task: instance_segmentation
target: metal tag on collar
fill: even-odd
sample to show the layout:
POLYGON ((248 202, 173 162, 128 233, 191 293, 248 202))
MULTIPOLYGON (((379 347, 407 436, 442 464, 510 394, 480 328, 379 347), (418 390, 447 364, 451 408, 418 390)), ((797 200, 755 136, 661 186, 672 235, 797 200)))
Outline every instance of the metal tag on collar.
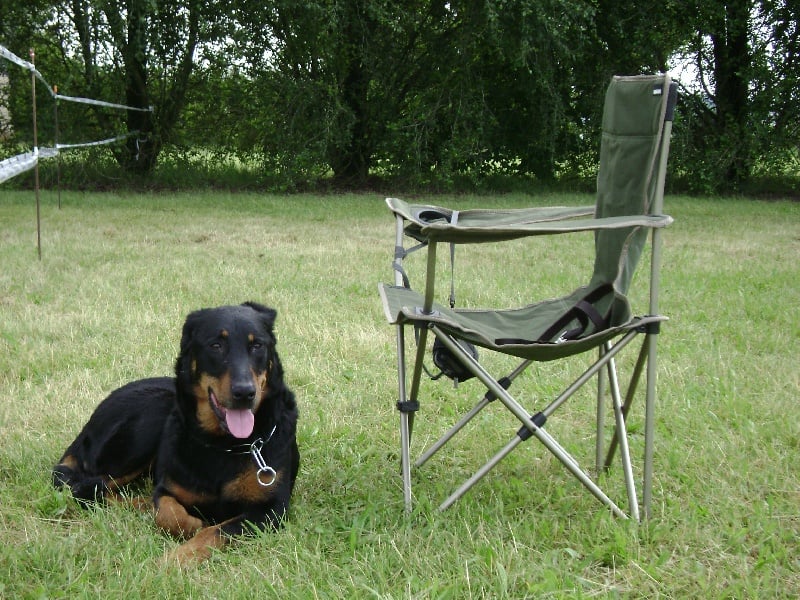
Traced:
MULTIPOLYGON (((277 474, 275 470, 267 464, 261 452, 265 443, 262 438, 258 438, 250 445, 250 452, 258 468, 256 475, 258 483, 263 487, 269 487, 273 485, 277 479, 277 474)), ((274 430, 267 439, 271 438, 274 430)))

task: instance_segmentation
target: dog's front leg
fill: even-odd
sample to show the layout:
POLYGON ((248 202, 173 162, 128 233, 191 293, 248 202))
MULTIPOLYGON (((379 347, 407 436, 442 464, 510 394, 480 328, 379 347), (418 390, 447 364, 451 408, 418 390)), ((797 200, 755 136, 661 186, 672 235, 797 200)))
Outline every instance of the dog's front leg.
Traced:
MULTIPOLYGON (((232 538, 248 531, 247 524, 251 522, 246 515, 241 515, 218 524, 200 529, 193 537, 165 555, 165 564, 183 567, 193 563, 198 563, 210 558, 213 549, 218 549, 229 543, 232 538)), ((255 523, 256 527, 263 528, 264 523, 255 523)))
POLYGON ((190 537, 203 527, 203 523, 200 519, 193 516, 188 513, 185 507, 172 496, 168 495, 162 495, 155 498, 154 502, 155 506, 155 520, 157 525, 168 532, 172 535, 178 537, 190 537))
POLYGON ((171 565, 186 566, 193 563, 198 563, 208 559, 214 549, 218 549, 226 545, 234 538, 259 530, 270 528, 276 529, 280 526, 285 515, 285 509, 279 516, 273 511, 264 512, 260 511, 250 511, 216 525, 200 529, 192 538, 165 555, 165 562, 171 565))
POLYGON ((173 566, 184 567, 195 563, 199 563, 210 558, 212 550, 224 546, 229 540, 228 536, 222 531, 222 524, 201 528, 192 538, 177 547, 166 554, 163 561, 168 565, 173 566))

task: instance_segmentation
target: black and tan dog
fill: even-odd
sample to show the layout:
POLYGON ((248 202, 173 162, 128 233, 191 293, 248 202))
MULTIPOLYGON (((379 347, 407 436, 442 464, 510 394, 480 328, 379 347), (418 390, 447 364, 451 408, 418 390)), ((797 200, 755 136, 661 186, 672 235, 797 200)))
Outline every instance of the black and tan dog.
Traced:
POLYGON ((208 558, 212 548, 222 546, 229 538, 256 529, 279 527, 287 512, 299 465, 299 454, 296 442, 297 410, 293 394, 284 383, 273 330, 276 313, 273 309, 254 303, 193 311, 184 323, 175 378, 154 378, 133 382, 113 392, 99 406, 52 472, 55 486, 69 485, 74 496, 83 503, 116 494, 120 487, 150 471, 154 480, 153 502, 157 524, 171 534, 189 539, 167 557, 180 563, 208 558))

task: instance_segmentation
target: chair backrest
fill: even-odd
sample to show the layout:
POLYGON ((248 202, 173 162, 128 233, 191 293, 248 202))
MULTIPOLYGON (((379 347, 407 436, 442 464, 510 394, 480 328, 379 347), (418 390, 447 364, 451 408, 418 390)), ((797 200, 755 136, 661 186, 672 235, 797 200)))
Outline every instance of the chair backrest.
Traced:
MULTIPOLYGON (((673 109, 677 98, 677 85, 666 75, 650 76, 614 77, 607 89, 604 106, 599 168, 597 180, 596 217, 660 214, 663 207, 663 189, 673 109)), ((626 294, 649 233, 646 228, 635 228, 599 231, 595 237, 596 254, 592 284, 611 283, 621 294, 626 294)))

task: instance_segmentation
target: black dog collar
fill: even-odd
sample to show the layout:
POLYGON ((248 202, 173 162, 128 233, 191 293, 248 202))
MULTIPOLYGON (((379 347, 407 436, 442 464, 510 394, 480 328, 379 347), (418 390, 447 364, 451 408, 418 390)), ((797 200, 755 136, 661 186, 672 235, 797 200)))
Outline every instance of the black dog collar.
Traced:
POLYGON ((263 456, 262 451, 263 447, 269 442, 275 433, 278 425, 274 425, 266 440, 260 436, 250 443, 244 443, 225 448, 205 443, 203 443, 204 446, 218 450, 225 453, 239 455, 251 455, 258 468, 256 475, 258 483, 263 487, 269 487, 273 485, 277 478, 277 474, 275 470, 267 464, 263 456))

